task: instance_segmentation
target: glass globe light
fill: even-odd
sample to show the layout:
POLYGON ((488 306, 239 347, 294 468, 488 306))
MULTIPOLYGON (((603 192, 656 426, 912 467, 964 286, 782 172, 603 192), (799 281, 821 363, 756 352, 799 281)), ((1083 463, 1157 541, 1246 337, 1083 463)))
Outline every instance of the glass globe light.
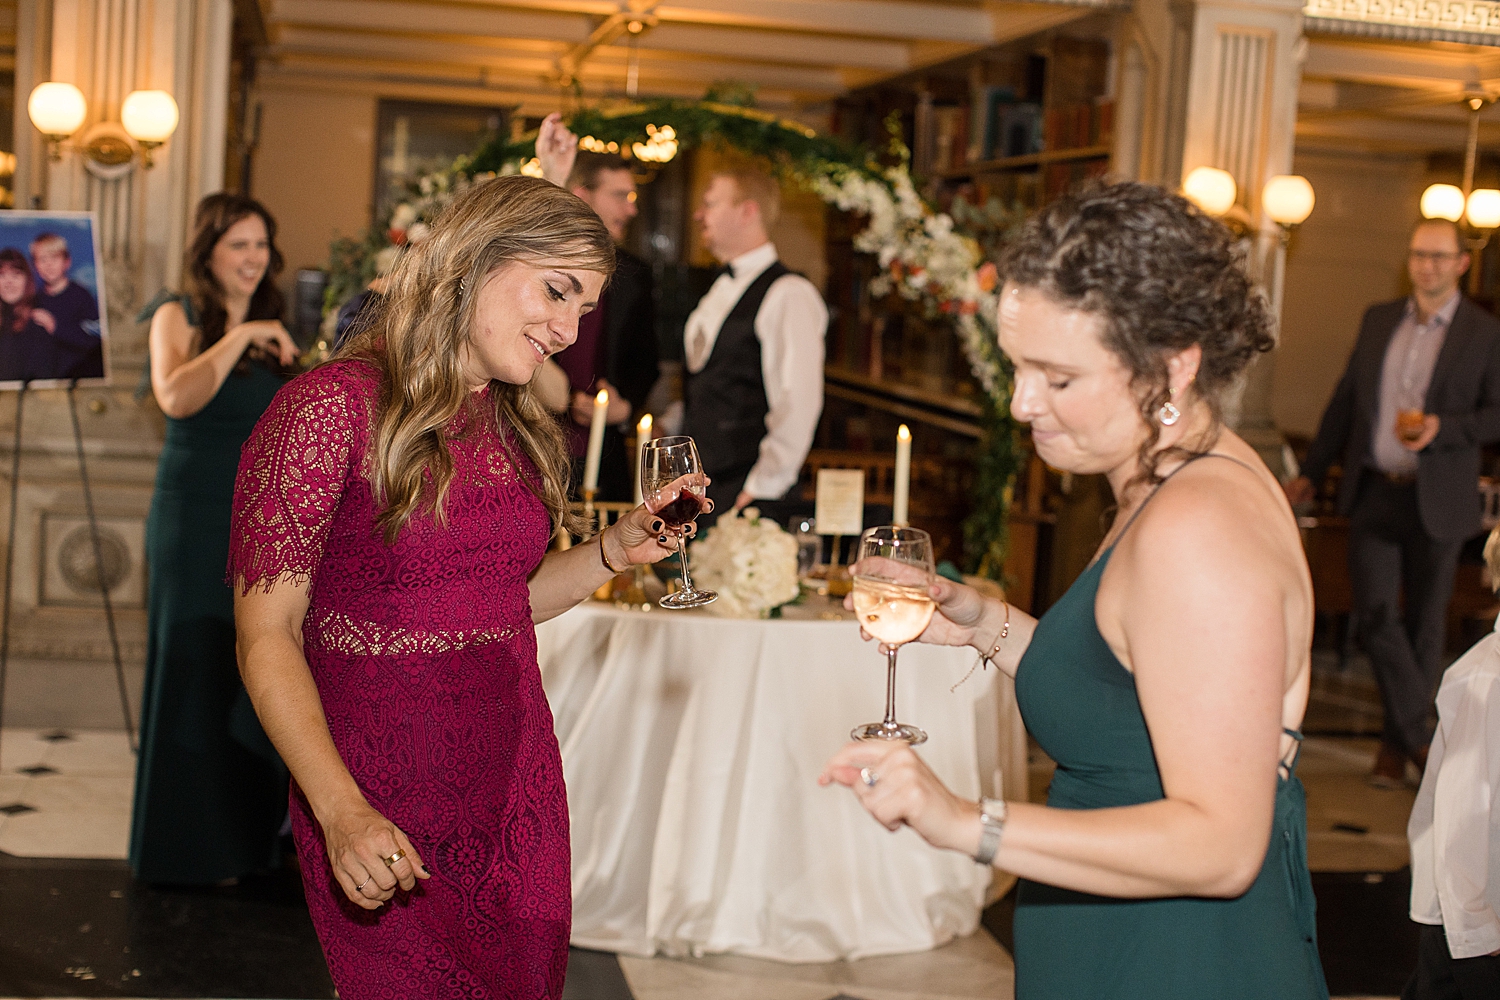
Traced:
POLYGON ((130 136, 140 142, 162 143, 174 133, 179 121, 179 112, 176 102, 168 92, 160 90, 138 90, 128 94, 121 107, 121 123, 130 136))
POLYGON ((1309 216, 1315 205, 1315 196, 1311 184, 1303 177, 1296 175, 1278 175, 1269 179, 1263 189, 1261 203, 1267 214, 1277 224, 1288 227, 1299 225, 1309 216))
POLYGON ((1420 210, 1425 219, 1444 219, 1455 222, 1462 218, 1465 208, 1465 199, 1462 191, 1456 186, 1449 184, 1432 184, 1424 191, 1420 200, 1420 210))
POLYGON ((1472 192, 1467 200, 1466 215, 1471 227, 1482 230, 1492 230, 1500 227, 1500 190, 1492 189, 1477 189, 1472 192))
POLYGON ((1200 166, 1191 171, 1183 182, 1183 194, 1205 212, 1213 216, 1222 216, 1234 205, 1237 197, 1237 185, 1232 175, 1221 169, 1205 166, 1200 166))
POLYGON ((81 91, 72 84, 60 82, 45 82, 33 89, 28 100, 28 114, 34 126, 42 133, 50 137, 62 137, 70 135, 81 126, 87 114, 87 104, 81 91))

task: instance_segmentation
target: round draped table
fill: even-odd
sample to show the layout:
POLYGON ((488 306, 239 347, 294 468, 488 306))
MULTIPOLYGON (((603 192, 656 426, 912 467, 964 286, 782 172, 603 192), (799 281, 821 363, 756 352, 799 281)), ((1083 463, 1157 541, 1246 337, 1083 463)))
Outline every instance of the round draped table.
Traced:
MULTIPOLYGON (((934 850, 907 828, 891 834, 869 817, 847 789, 817 785, 823 762, 848 740, 851 727, 883 716, 885 659, 848 618, 834 621, 828 607, 788 609, 803 620, 732 621, 699 611, 632 610, 588 602, 537 628, 541 671, 561 747, 571 819, 574 945, 637 955, 730 953, 795 962, 818 962, 929 949, 975 931, 992 874, 959 854, 934 850)), ((1009 679, 983 669, 950 692, 975 662, 974 651, 911 645, 899 655, 897 717, 927 730, 930 740, 918 751, 949 787, 962 796, 1026 799, 1026 743, 1009 679)))

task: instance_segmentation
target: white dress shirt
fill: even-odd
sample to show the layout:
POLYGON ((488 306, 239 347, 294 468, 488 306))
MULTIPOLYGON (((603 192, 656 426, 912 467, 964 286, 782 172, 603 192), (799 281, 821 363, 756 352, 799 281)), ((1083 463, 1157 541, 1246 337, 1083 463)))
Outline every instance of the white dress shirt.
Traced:
MULTIPOLYGON (((802 275, 786 274, 771 284, 756 316, 753 328, 760 343, 763 381, 769 410, 765 420, 767 433, 760 443, 758 460, 749 472, 743 490, 758 499, 780 499, 796 482, 812 442, 823 404, 823 369, 828 309, 816 287, 802 275)), ((721 274, 689 316, 683 333, 687 371, 695 373, 704 369, 723 323, 750 285, 779 258, 774 244, 768 242, 729 261, 732 274, 721 274)))
POLYGON ((1425 410, 1426 398, 1437 360, 1453 318, 1463 297, 1456 291, 1425 323, 1418 320, 1415 299, 1408 299, 1403 317, 1389 343, 1383 364, 1377 418, 1372 431, 1371 452, 1376 468, 1391 474, 1415 474, 1419 467, 1419 456, 1402 445, 1396 435, 1397 413, 1404 409, 1425 410))
POLYGON ((1420 923, 1443 926, 1451 957, 1459 959, 1488 955, 1500 950, 1500 633, 1490 633, 1447 669, 1437 696, 1438 725, 1408 827, 1412 861, 1411 919, 1420 923))

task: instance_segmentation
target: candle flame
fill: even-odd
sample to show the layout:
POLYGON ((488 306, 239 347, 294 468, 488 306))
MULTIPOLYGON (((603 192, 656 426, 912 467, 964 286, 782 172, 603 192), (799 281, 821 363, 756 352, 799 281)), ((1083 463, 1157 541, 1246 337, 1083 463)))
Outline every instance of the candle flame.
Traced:
POLYGON ((905 441, 911 440, 911 434, 907 425, 901 424, 898 430, 898 440, 905 441))
POLYGON ((607 406, 610 398, 609 394, 607 390, 600 390, 595 399, 596 406, 607 406))
POLYGON ((638 434, 643 435, 650 433, 653 423, 653 419, 652 414, 648 413, 643 415, 638 423, 638 434))

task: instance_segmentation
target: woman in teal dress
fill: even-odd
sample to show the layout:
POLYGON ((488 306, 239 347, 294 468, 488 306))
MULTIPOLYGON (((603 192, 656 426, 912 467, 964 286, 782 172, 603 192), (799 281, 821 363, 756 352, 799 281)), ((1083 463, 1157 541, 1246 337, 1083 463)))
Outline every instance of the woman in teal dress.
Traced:
POLYGON ((939 609, 920 641, 971 646, 1014 679, 1027 730, 1058 764, 1046 804, 963 801, 947 790, 905 744, 851 743, 830 760, 821 781, 847 784, 876 819, 893 829, 907 824, 935 846, 966 853, 1021 877, 1015 920, 1016 998, 1235 998, 1241 1000, 1320 1000, 1327 995, 1315 942, 1314 904, 1306 861, 1304 799, 1294 768, 1309 685, 1313 595, 1295 521, 1276 480, 1250 447, 1222 424, 1223 404, 1253 358, 1273 346, 1272 319, 1242 268, 1232 234, 1177 196, 1143 184, 1117 184, 1063 198, 1035 216, 1005 253, 999 312, 1000 345, 1016 368, 1011 414, 1029 425, 1038 455, 1055 469, 1106 475, 1119 504, 1095 561, 1040 621, 966 587, 939 580, 930 589, 939 609))
POLYGON ((129 859, 136 876, 152 883, 221 885, 274 864, 287 802, 285 770, 257 723, 238 676, 231 590, 225 581, 233 488, 242 445, 279 388, 298 351, 280 320, 285 302, 274 280, 282 265, 272 216, 254 200, 224 193, 207 196, 198 207, 185 269, 187 294, 163 298, 150 318, 151 386, 168 423, 147 525, 149 587, 147 663, 129 859))

